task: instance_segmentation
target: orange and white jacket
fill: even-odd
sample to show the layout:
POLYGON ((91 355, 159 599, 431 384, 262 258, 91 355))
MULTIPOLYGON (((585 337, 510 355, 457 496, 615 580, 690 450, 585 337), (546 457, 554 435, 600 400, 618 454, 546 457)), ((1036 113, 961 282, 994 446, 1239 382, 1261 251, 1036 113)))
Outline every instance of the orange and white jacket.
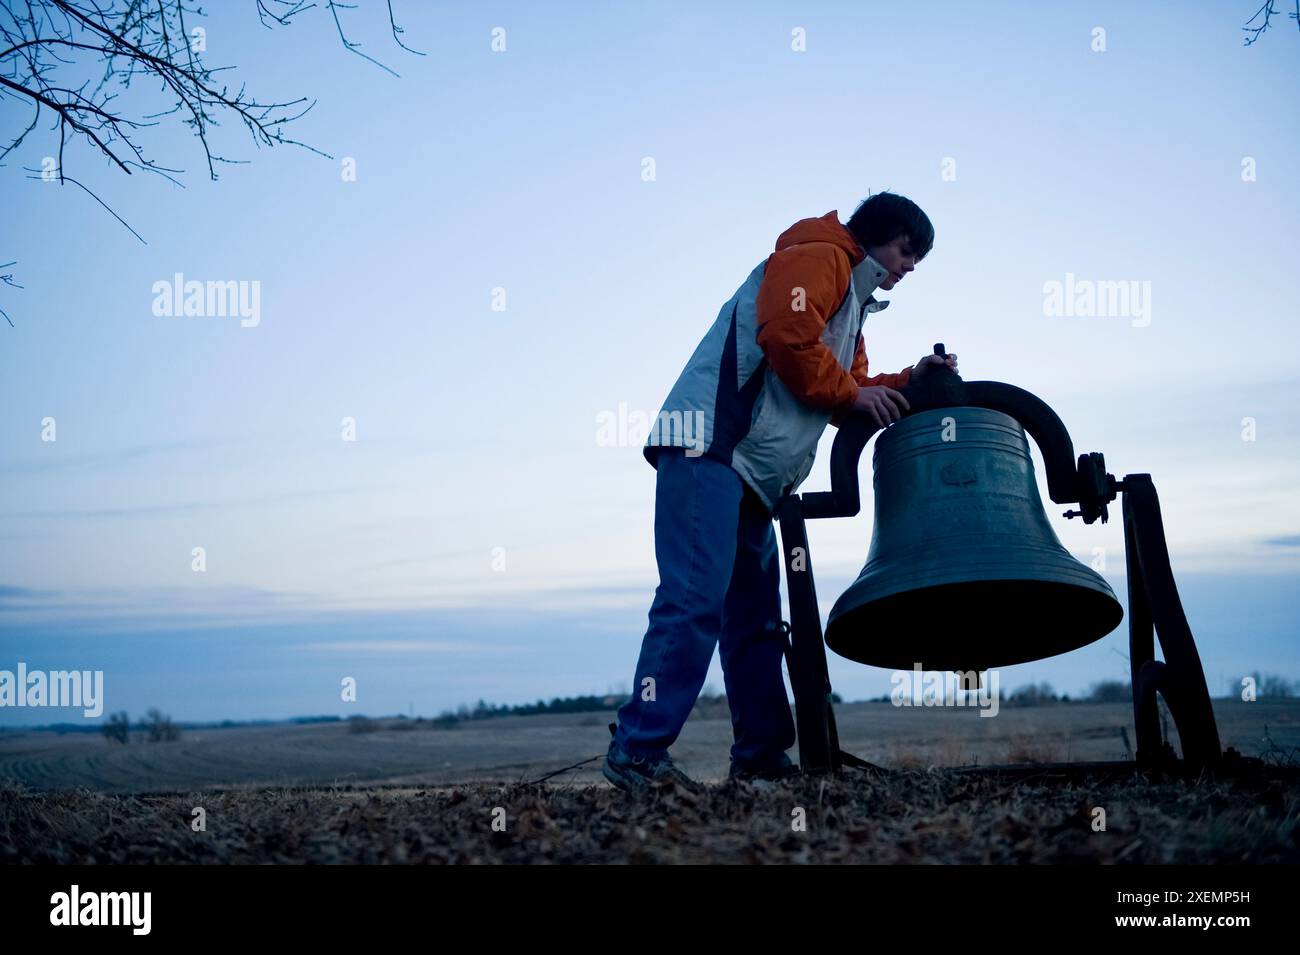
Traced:
POLYGON ((911 370, 870 377, 861 329, 867 315, 888 306, 871 295, 889 272, 870 257, 832 211, 824 216, 801 219, 779 236, 775 251, 756 267, 726 303, 688 361, 651 428, 642 454, 655 467, 660 447, 685 447, 688 455, 706 455, 732 466, 771 511, 781 497, 794 492, 811 471, 819 438, 828 423, 838 424, 855 400, 859 387, 878 385, 900 388, 909 382, 911 370))

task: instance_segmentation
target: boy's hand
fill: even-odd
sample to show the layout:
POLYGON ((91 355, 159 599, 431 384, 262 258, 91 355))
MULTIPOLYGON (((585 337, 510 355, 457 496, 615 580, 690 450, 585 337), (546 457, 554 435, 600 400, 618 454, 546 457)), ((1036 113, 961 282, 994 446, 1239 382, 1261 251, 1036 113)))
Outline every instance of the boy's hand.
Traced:
POLYGON ((869 387, 860 387, 851 410, 865 413, 880 428, 884 428, 901 417, 902 412, 910 409, 908 402, 901 393, 894 389, 882 385, 869 387))
POLYGON ((945 365, 955 373, 957 369, 957 353, 949 353, 944 357, 933 354, 923 357, 912 370, 912 380, 923 376, 930 366, 937 365, 945 365))

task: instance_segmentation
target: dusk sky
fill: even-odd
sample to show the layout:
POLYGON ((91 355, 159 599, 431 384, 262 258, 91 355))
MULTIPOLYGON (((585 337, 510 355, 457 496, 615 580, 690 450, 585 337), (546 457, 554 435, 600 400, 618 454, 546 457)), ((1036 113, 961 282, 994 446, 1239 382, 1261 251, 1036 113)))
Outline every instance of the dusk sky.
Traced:
MULTIPOLYGON (((160 708, 178 720, 436 712, 480 699, 508 704, 629 688, 657 579, 653 543, 655 473, 640 454, 644 434, 601 441, 601 416, 653 415, 720 307, 794 220, 838 210, 843 221, 866 195, 888 189, 917 201, 936 225, 935 248, 863 328, 872 373, 902 370, 945 341, 967 380, 1009 381, 1042 397, 1068 426, 1077 452, 1102 451, 1112 474, 1151 473, 1160 496, 1174 569, 1214 696, 1255 670, 1300 679, 1300 430, 1296 271, 1300 211, 1300 34, 1288 20, 1246 48, 1241 34, 1257 4, 1042 3, 393 3, 413 55, 393 44, 383 3, 347 12, 349 34, 400 78, 345 50, 325 10, 306 11, 291 27, 262 28, 250 1, 207 5, 205 60, 261 99, 317 101, 288 133, 333 158, 288 145, 259 149, 234 119, 213 132, 214 152, 240 161, 209 182, 201 146, 173 117, 139 134, 145 151, 184 183, 115 169, 81 140, 69 146, 63 165, 143 236, 144 245, 82 190, 31 177, 59 144, 48 117, 4 163, 0 258, 23 289, 0 288, 0 372, 0 669, 103 669, 108 711, 160 708), (257 317, 155 315, 155 283, 183 279, 258 284, 257 317), (1143 291, 1145 314, 1050 315, 1052 283, 1126 282, 1143 291), (340 679, 358 679, 358 703, 340 703, 340 679)), ((871 534, 870 446, 863 457, 864 513, 808 526, 823 616, 860 570, 871 534)), ((1002 671, 1004 689, 1042 680, 1072 694, 1127 674, 1127 620, 1114 634, 1076 653, 1002 671)), ((1086 526, 1047 506, 1060 540, 1086 563, 1103 547, 1109 583, 1125 597, 1122 521, 1086 526)), ((849 700, 888 693, 891 674, 830 655, 832 684, 849 700)), ((4 708, 0 726, 72 721, 78 711, 4 708)), ((8 141, 32 120, 28 103, 0 98, 0 126, 8 141)), ((829 427, 804 492, 828 488, 829 427)), ((143 85, 137 102, 167 105, 143 85)))

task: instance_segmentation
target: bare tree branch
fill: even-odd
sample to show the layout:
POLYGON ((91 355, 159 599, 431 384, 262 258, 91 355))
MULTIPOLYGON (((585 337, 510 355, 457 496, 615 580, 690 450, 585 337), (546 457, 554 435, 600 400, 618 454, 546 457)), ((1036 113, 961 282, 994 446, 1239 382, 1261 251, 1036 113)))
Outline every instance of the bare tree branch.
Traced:
POLYGON ((392 0, 387 0, 389 19, 391 29, 394 40, 406 51, 423 56, 427 54, 414 50, 401 41, 400 34, 405 33, 404 29, 398 26, 395 21, 392 8, 392 0))
MULTIPOLYGON (((196 0, 0 0, 0 164, 28 140, 46 112, 57 135, 57 182, 81 188, 143 242, 142 238, 86 184, 65 174, 65 159, 71 145, 85 144, 127 175, 142 169, 180 186, 184 170, 172 162, 164 166, 145 153, 144 130, 179 122, 199 141, 210 180, 218 180, 217 165, 244 162, 214 152, 213 135, 224 117, 236 116, 256 146, 293 145, 332 160, 332 155, 289 136, 285 128, 313 108, 307 98, 264 101, 248 94, 242 84, 234 91, 217 76, 234 67, 208 67, 190 25, 206 15, 196 0), (31 116, 1 110, 6 99, 32 104, 31 116), (155 109, 159 95, 171 105, 155 109)), ((305 0, 253 0, 260 24, 269 29, 289 26, 296 17, 319 6, 305 0)), ((324 0, 344 48, 396 77, 396 72, 360 50, 360 43, 348 39, 340 12, 354 10, 358 5, 324 0)), ((422 56, 404 43, 389 0, 385 1, 391 38, 400 49, 422 56)), ((0 284, 16 287, 11 275, 0 275, 0 284)), ((48 169, 30 178, 51 179, 48 169)))
MULTIPOLYGON (((1276 8, 1277 0, 1267 0, 1264 4, 1246 23, 1242 30, 1252 35, 1244 38, 1244 45, 1249 46, 1256 42, 1269 27, 1271 18, 1280 13, 1276 8), (1262 14, 1263 19, 1259 27, 1251 27, 1250 24, 1257 20, 1262 14)), ((1295 0, 1295 10, 1288 15, 1296 21, 1297 29, 1300 30, 1300 0, 1295 0)))
MULTIPOLYGON (((24 287, 14 282, 14 277, 12 273, 4 273, 0 275, 0 282, 7 286, 20 289, 24 287)), ((14 327, 13 323, 6 312, 0 307, 0 313, 11 326, 14 327)), ((0 264, 0 269, 4 269, 17 264, 16 260, 9 262, 0 264)))

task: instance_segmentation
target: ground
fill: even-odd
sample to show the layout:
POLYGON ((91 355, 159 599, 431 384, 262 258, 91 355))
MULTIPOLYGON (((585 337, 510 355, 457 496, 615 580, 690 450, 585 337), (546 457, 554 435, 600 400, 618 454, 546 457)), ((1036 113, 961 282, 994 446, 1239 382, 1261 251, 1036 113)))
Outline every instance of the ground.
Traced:
POLYGON ((77 790, 41 794, 10 785, 0 790, 0 862, 73 863, 672 863, 1161 863, 1240 864, 1300 862, 1300 792, 1294 782, 1160 781, 1136 778, 1079 784, 966 776, 955 770, 902 770, 884 777, 857 770, 787 783, 720 783, 696 795, 669 784, 638 798, 605 787, 540 784, 468 785, 442 789, 381 788, 269 789, 199 794, 119 795, 77 790), (206 831, 192 831, 196 806, 203 809, 206 831))
POLYGON ((1008 710, 991 719, 951 709, 896 709, 884 703, 837 707, 844 748, 891 770, 883 775, 856 770, 776 784, 728 782, 725 775, 730 726, 725 717, 705 712, 689 723, 675 751, 684 768, 707 784, 699 796, 670 785, 634 799, 601 781, 598 757, 608 739, 605 715, 488 720, 450 730, 411 728, 352 733, 343 725, 262 727, 189 733, 180 743, 114 745, 100 739, 33 733, 0 736, 0 863, 19 862, 424 862, 443 863, 736 862, 1250 864, 1300 861, 1300 788, 1294 775, 1297 703, 1215 703, 1223 743, 1262 761, 1268 772, 1250 779, 1172 779, 1129 772, 1072 780, 1034 767, 1042 761, 1124 760, 1127 707, 1085 705, 1008 710), (1016 763, 1029 773, 971 773, 992 763, 1016 763), (534 779, 586 759, 591 761, 540 784, 534 779))

